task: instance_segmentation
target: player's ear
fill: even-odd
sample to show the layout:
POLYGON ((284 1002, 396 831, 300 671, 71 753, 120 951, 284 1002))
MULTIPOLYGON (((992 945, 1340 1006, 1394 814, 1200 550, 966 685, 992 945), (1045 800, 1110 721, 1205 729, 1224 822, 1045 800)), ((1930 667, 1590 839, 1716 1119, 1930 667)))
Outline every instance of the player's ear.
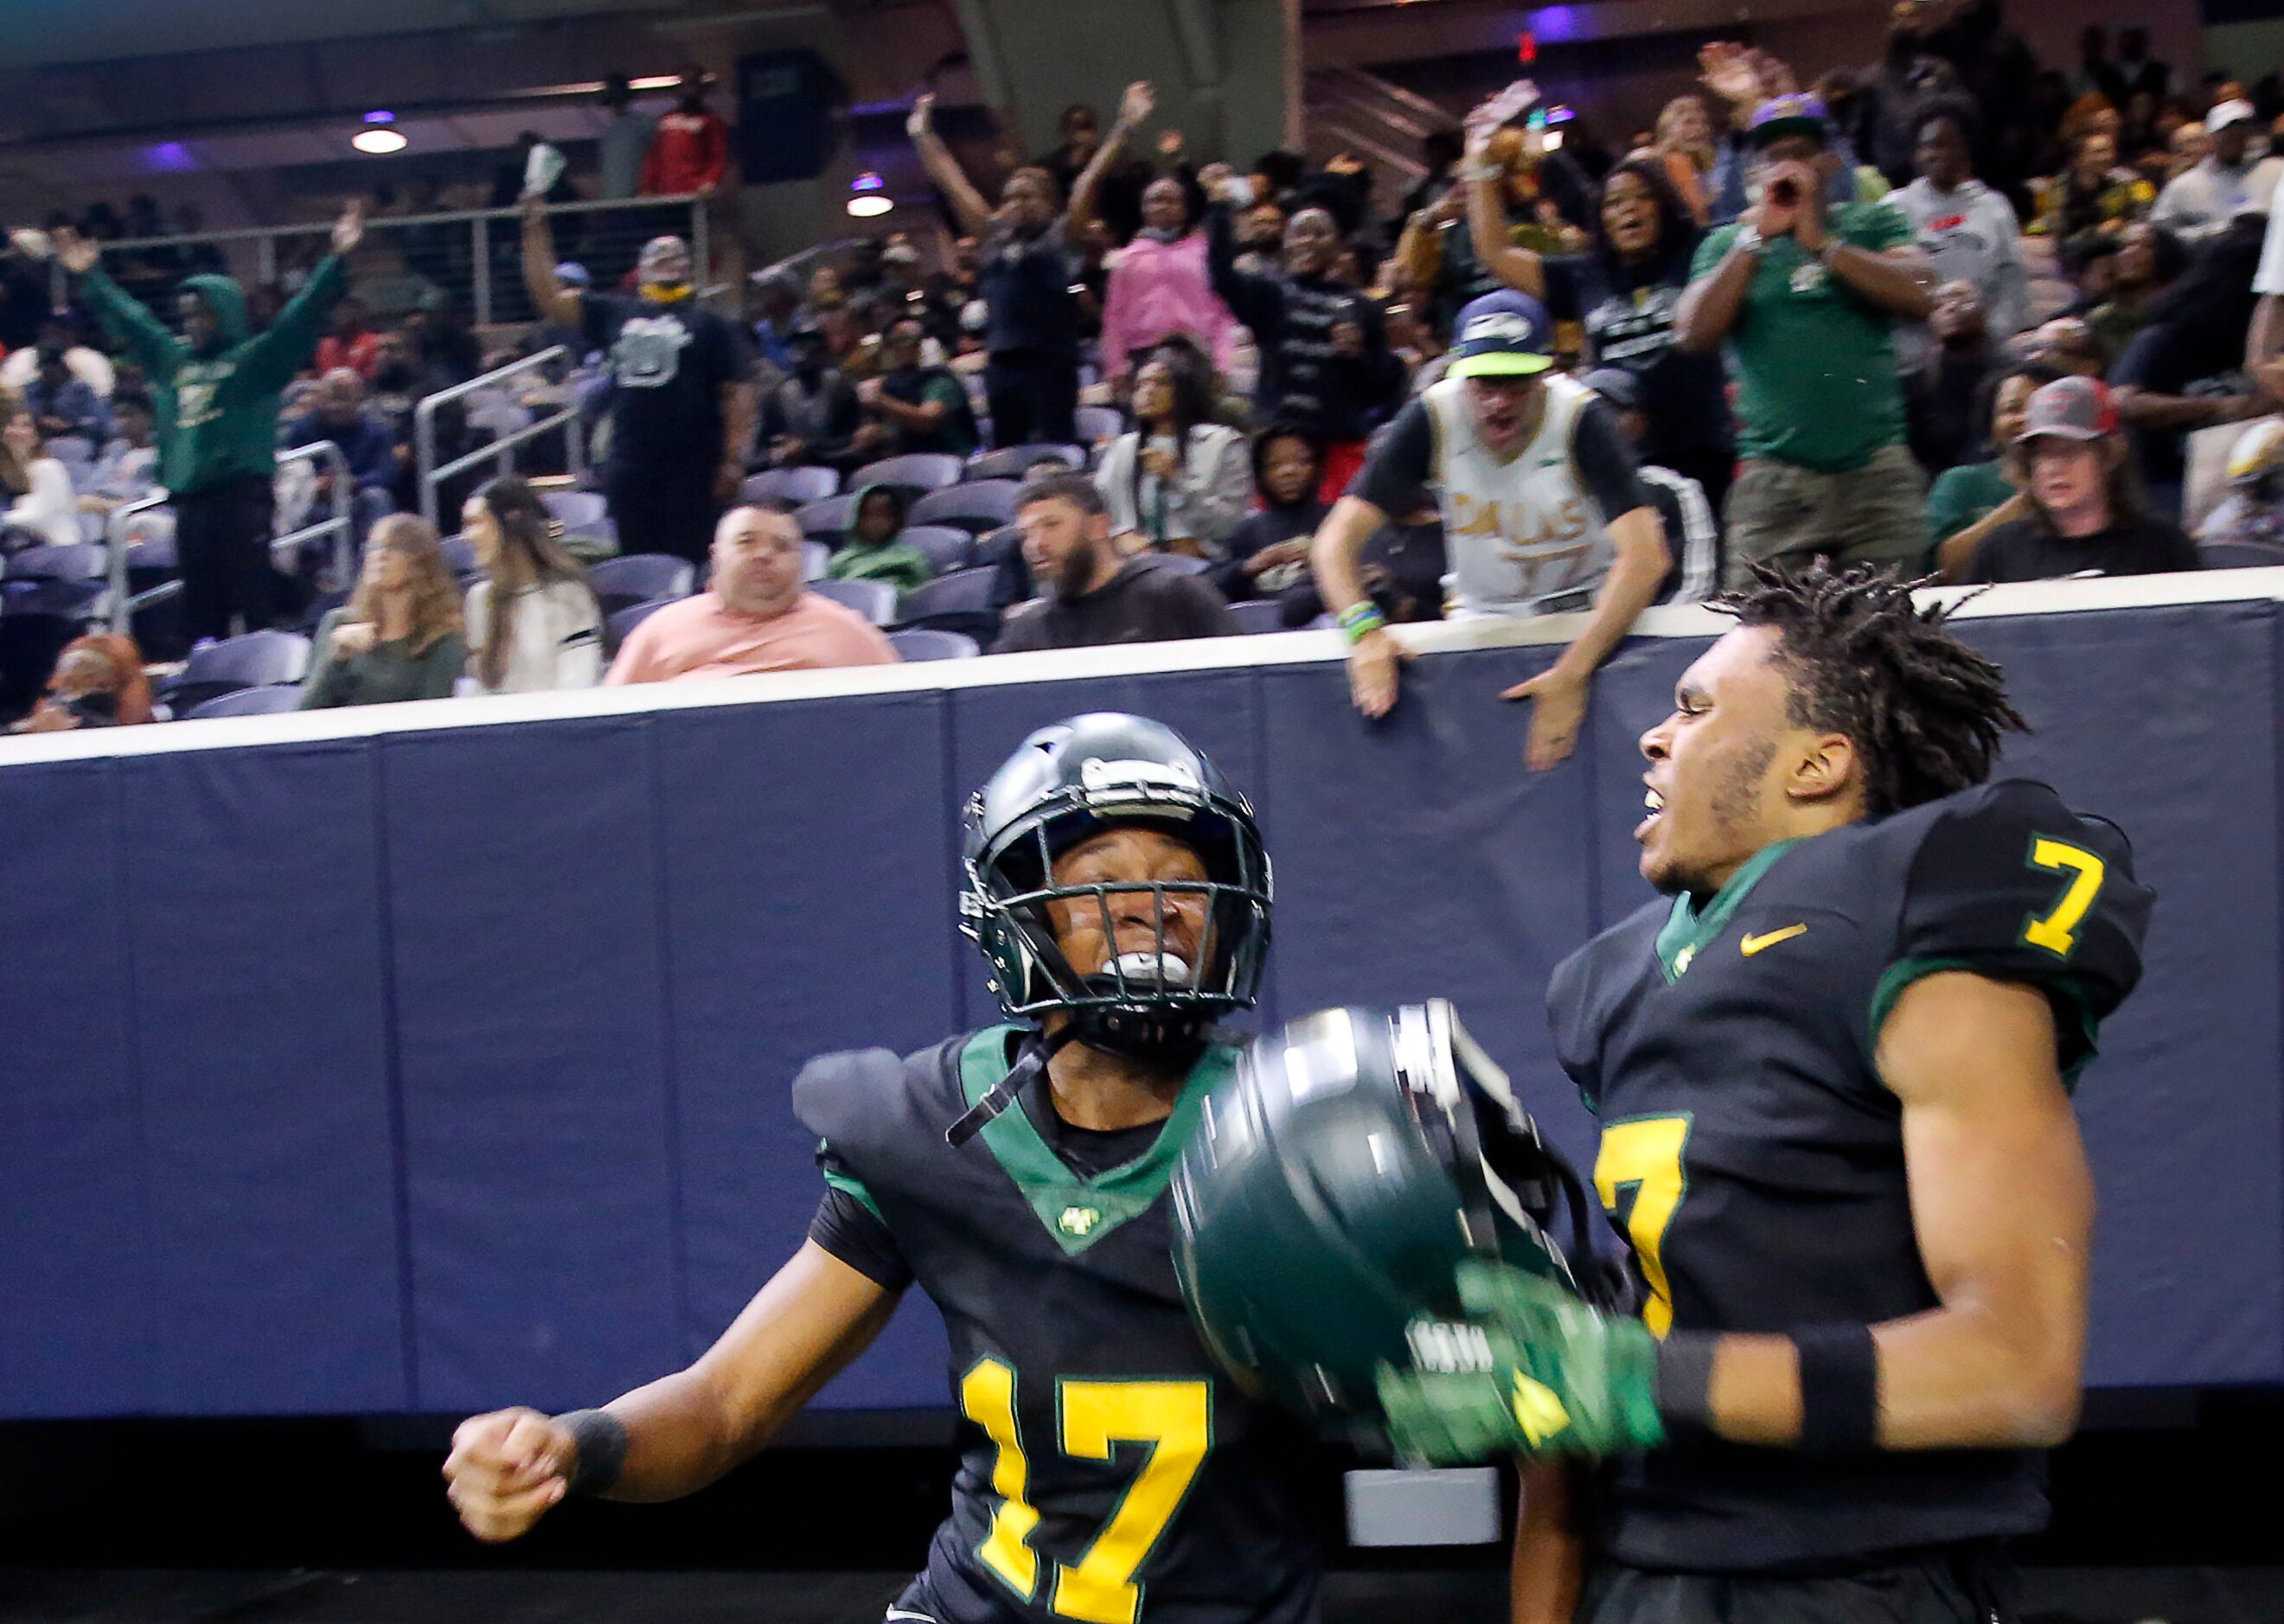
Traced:
POLYGON ((1826 732, 1809 740, 1796 757, 1786 787, 1788 797, 1797 803, 1820 803, 1847 795, 1858 787, 1860 763, 1851 742, 1844 733, 1826 732))

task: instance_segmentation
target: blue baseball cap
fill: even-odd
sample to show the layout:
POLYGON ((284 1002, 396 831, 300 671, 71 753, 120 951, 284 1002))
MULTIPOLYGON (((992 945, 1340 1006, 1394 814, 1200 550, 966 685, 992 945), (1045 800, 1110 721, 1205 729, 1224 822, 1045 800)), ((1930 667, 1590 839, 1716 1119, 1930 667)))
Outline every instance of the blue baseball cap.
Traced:
POLYGON ((1463 307, 1455 324, 1447 375, 1455 378, 1508 378, 1531 376, 1548 371, 1553 366, 1548 313, 1540 301, 1518 292, 1506 291, 1480 297, 1463 307))
POLYGON ((1754 112, 1748 121, 1746 142, 1755 150, 1788 136, 1805 135, 1824 142, 1829 139, 1829 115, 1826 104, 1814 94, 1796 93, 1771 98, 1754 112))

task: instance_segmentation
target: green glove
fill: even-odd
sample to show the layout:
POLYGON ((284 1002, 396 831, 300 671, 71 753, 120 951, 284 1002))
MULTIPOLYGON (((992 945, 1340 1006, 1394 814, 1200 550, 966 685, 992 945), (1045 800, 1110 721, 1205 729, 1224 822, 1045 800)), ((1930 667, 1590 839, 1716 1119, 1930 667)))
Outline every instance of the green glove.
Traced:
POLYGON ((1500 1456, 1600 1456, 1654 1447, 1666 1440, 1655 1398, 1658 1344, 1640 1322, 1604 1315, 1555 1282, 1500 1262, 1470 1261, 1459 1264, 1455 1281, 1470 1324, 1481 1331, 1490 1355, 1490 1369, 1451 1372, 1381 1366, 1376 1386, 1394 1448, 1406 1460, 1437 1465, 1475 1464, 1500 1456))

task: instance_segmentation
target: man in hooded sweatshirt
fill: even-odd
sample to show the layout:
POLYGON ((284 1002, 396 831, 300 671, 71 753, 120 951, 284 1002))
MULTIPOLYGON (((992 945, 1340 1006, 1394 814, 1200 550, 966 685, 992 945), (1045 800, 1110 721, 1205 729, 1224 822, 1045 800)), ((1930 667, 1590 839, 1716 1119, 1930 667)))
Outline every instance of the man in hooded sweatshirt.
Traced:
POLYGON ((65 228, 55 234, 56 251, 65 268, 80 278, 82 298, 144 370, 151 384, 160 460, 157 481, 169 492, 176 516, 187 630, 192 638, 227 637, 238 620, 247 631, 266 627, 279 607, 278 578, 270 561, 276 446, 282 390, 311 358, 331 308, 348 285, 345 261, 363 239, 362 205, 352 200, 332 229, 331 253, 265 332, 250 333, 244 290, 226 275, 200 275, 185 279, 176 299, 181 340, 98 268, 99 246, 65 228))
POLYGON ((860 489, 841 545, 828 563, 825 577, 833 580, 870 580, 884 582, 903 594, 933 579, 935 571, 927 557, 911 543, 902 539, 906 505, 902 490, 890 485, 868 484, 860 489))

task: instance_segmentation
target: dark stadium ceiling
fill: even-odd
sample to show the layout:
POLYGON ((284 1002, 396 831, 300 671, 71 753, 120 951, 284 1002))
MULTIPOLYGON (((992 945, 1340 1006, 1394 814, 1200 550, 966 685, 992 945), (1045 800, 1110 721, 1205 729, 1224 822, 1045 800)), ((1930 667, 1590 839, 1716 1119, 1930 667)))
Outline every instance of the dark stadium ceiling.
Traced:
POLYGON ((442 31, 509 29, 584 17, 731 23, 880 10, 880 0, 363 0, 363 4, 314 4, 304 0, 0 0, 0 63, 21 68, 279 44, 442 31))

